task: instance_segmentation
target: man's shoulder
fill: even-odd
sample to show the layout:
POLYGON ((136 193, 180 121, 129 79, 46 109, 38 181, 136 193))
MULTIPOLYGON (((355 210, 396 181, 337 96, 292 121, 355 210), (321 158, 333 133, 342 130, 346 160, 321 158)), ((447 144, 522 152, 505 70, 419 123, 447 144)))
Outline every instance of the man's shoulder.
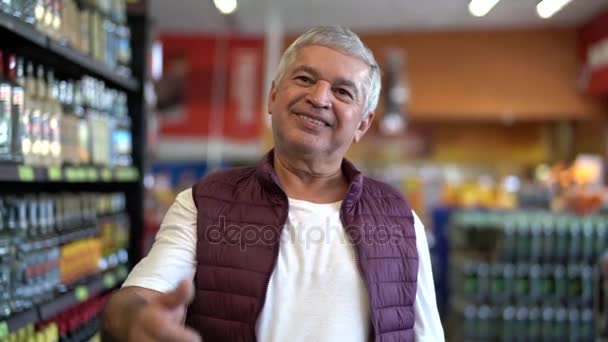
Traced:
POLYGON ((385 213, 394 213, 391 215, 397 215, 407 217, 413 225, 414 223, 414 219, 413 212, 409 203, 402 191, 390 184, 370 177, 364 176, 363 185, 363 193, 368 199, 372 199, 384 205, 377 206, 386 208, 387 212, 385 213))
POLYGON ((363 187, 364 191, 370 192, 370 193, 378 195, 403 198, 402 192, 395 187, 385 182, 368 176, 364 176, 363 181, 363 187))

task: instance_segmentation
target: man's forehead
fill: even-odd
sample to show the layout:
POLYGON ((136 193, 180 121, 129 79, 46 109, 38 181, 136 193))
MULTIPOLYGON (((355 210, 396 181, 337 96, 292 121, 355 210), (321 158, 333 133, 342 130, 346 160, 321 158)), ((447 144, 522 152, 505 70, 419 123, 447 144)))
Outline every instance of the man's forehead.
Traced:
POLYGON ((338 78, 344 79, 359 83, 363 81, 368 75, 370 68, 367 63, 355 57, 346 54, 338 50, 320 45, 310 45, 302 48, 297 52, 294 59, 288 69, 292 72, 296 70, 308 71, 313 70, 319 73, 323 73, 323 76, 332 76, 338 78))
POLYGON ((344 52, 336 48, 330 47, 323 45, 318 45, 314 44, 312 45, 308 45, 301 48, 296 52, 295 56, 295 60, 301 59, 310 60, 318 60, 322 56, 324 60, 332 59, 333 60, 339 60, 342 62, 351 64, 360 68, 364 69, 369 66, 366 62, 361 59, 344 52))

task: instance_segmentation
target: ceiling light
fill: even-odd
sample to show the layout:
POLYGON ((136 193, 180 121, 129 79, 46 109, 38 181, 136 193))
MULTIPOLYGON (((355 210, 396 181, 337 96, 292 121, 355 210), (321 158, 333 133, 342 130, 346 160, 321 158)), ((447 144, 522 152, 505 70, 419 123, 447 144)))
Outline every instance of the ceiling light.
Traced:
POLYGON ((478 17, 482 17, 489 13, 492 8, 500 1, 498 0, 471 0, 471 1, 468 6, 469 12, 474 16, 478 17))
POLYGON ((544 0, 537 4, 536 9, 538 14, 541 18, 545 19, 549 18, 559 11, 565 6, 573 0, 544 0))
POLYGON ((237 0, 214 0, 214 3, 216 7, 223 15, 227 15, 231 14, 236 11, 237 7, 237 0))

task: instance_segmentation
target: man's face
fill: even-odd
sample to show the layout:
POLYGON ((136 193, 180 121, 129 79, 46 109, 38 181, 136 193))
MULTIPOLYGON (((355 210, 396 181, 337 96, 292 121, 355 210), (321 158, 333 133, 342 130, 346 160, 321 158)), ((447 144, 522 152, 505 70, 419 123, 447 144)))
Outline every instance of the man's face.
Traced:
POLYGON ((300 49, 293 63, 288 67, 279 84, 273 84, 269 98, 269 110, 271 114, 275 144, 296 153, 323 156, 343 156, 353 141, 359 141, 370 125, 374 115, 373 113, 364 118, 365 95, 368 90, 364 85, 369 72, 369 66, 361 60, 345 55, 333 49, 317 45, 311 45, 300 49))

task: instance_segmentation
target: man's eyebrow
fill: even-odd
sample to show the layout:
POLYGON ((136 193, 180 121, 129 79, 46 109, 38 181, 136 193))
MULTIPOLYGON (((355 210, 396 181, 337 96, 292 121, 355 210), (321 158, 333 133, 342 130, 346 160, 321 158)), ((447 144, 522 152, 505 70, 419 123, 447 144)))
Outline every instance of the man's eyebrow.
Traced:
POLYGON ((305 72, 312 75, 312 76, 317 77, 319 76, 319 72, 317 70, 310 66, 306 65, 300 65, 293 70, 291 74, 295 74, 299 72, 305 72))
MULTIPOLYGON (((348 79, 338 78, 331 83, 335 83, 334 84, 347 87, 352 89, 355 98, 358 98, 359 94, 359 90, 354 82, 348 79)), ((311 66, 305 65, 300 65, 293 70, 291 74, 295 74, 299 72, 305 72, 316 78, 320 77, 319 76, 319 72, 311 66)))

